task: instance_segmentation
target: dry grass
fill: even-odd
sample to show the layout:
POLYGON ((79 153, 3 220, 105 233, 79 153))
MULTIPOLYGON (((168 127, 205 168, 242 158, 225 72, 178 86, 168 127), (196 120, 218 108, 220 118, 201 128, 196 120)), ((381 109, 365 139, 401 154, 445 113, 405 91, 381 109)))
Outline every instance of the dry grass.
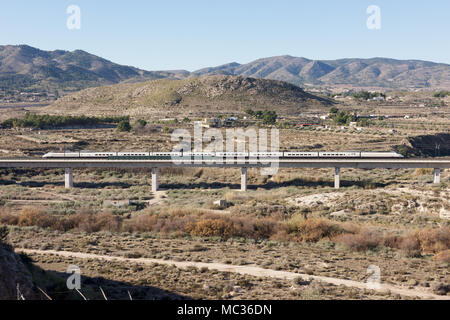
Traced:
POLYGON ((444 226, 444 227, 432 229, 431 228, 427 228, 423 230, 416 231, 414 235, 416 237, 420 244, 422 251, 425 252, 435 253, 446 250, 450 248, 450 226, 444 226))
POLYGON ((236 202, 243 203, 248 202, 253 200, 261 202, 266 201, 272 201, 282 199, 288 196, 288 193, 286 189, 277 189, 269 192, 265 191, 257 191, 245 192, 247 193, 233 191, 225 193, 225 199, 230 202, 236 202))
POLYGON ((382 242, 382 237, 379 233, 374 230, 364 230, 360 233, 356 234, 342 234, 335 240, 343 244, 350 249, 356 251, 363 251, 372 250, 378 247, 382 242))
POLYGON ((433 174, 433 169, 425 168, 419 168, 414 170, 414 175, 418 176, 431 175, 433 174))
POLYGON ((17 225, 22 226, 37 226, 43 228, 48 228, 62 231, 66 231, 74 229, 91 233, 101 231, 119 231, 120 227, 120 223, 119 219, 110 213, 106 212, 97 214, 85 212, 82 212, 64 217, 53 216, 47 212, 37 208, 31 207, 25 207, 17 218, 17 225))
POLYGON ((315 242, 324 239, 332 239, 346 231, 342 226, 329 220, 318 218, 314 218, 306 219, 299 215, 297 215, 288 220, 285 224, 286 232, 298 241, 315 242))
POLYGON ((434 260, 438 262, 450 263, 450 249, 448 249, 443 251, 442 251, 435 255, 434 260))
POLYGON ((19 217, 18 218, 18 226, 37 226, 43 228, 51 227, 56 225, 57 219, 47 213, 41 209, 32 207, 23 208, 19 217))
MULTIPOLYGON (((4 209, 0 212, 0 223, 4 224, 24 226, 36 226, 61 231, 76 230, 91 233, 102 231, 119 232, 152 232, 175 237, 187 236, 202 237, 217 237, 221 239, 237 238, 254 239, 269 239, 285 242, 289 241, 314 243, 323 240, 329 240, 336 243, 340 243, 352 251, 362 251, 371 250, 383 246, 402 250, 409 257, 416 257, 424 253, 438 254, 450 249, 450 227, 428 228, 418 230, 410 234, 402 235, 384 234, 372 228, 361 227, 351 223, 344 223, 322 218, 306 218, 299 214, 285 221, 273 217, 260 217, 248 215, 224 214, 202 209, 188 208, 173 208, 164 213, 157 214, 148 212, 126 218, 116 216, 109 212, 97 213, 90 212, 86 209, 81 210, 77 213, 66 215, 53 215, 41 209, 30 207, 25 207, 17 216, 4 209)), ((439 259, 445 260, 446 254, 442 253, 439 259)))
POLYGON ((186 230, 193 236, 206 237, 220 237, 226 239, 230 238, 233 233, 233 226, 231 222, 224 219, 207 219, 196 222, 197 223, 192 223, 186 226, 186 230))

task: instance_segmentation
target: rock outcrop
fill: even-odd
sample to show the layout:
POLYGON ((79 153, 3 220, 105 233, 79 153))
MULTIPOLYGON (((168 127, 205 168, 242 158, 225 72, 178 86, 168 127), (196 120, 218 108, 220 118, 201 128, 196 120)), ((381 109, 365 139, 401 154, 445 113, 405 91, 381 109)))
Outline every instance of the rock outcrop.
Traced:
POLYGON ((18 292, 17 287, 26 300, 38 299, 39 297, 35 291, 31 275, 19 255, 16 254, 12 248, 4 244, 0 244, 0 300, 16 300, 18 297, 18 292))

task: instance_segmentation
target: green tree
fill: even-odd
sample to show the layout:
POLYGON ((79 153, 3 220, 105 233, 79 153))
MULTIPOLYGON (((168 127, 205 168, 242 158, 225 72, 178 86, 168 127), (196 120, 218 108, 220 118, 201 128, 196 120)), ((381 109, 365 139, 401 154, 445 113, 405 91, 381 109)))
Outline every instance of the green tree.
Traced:
POLYGON ((253 117, 255 114, 255 112, 251 109, 247 109, 246 112, 249 116, 253 117))
POLYGON ((339 110, 337 107, 334 107, 330 108, 330 112, 329 110, 330 115, 336 114, 339 110))
POLYGON ((341 125, 348 124, 351 122, 357 121, 357 115, 344 111, 339 111, 333 116, 331 116, 331 117, 336 124, 341 125))
POLYGON ((118 123, 117 130, 119 132, 127 132, 131 130, 131 126, 128 120, 123 120, 118 123))
POLYGON ((257 119, 262 119, 263 117, 263 111, 259 110, 255 112, 254 115, 257 119))
POLYGON ((137 120, 135 124, 137 126, 144 127, 148 124, 147 123, 145 120, 141 119, 138 119, 140 120, 137 120))
POLYGON ((275 111, 273 111, 265 110, 263 113, 263 124, 270 125, 271 125, 275 124, 277 119, 277 115, 275 111))
POLYGON ((442 90, 433 94, 433 97, 440 98, 444 98, 449 95, 450 95, 450 91, 442 90))
POLYGON ((367 127, 370 126, 371 122, 366 118, 362 118, 364 119, 361 119, 358 121, 359 125, 363 127, 367 127))

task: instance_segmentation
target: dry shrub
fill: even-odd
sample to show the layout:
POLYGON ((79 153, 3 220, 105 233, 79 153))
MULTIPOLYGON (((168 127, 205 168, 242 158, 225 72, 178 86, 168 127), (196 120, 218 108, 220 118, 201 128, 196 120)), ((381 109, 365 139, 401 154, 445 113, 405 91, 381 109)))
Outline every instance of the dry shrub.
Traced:
POLYGON ((190 223, 187 227, 188 232, 193 236, 208 237, 220 237, 226 239, 231 237, 232 233, 233 227, 231 222, 223 219, 204 219, 206 220, 201 220, 195 223, 190 223))
POLYGON ((435 255, 434 260, 438 262, 441 262, 450 263, 450 249, 449 249, 442 251, 435 255))
POLYGON ((383 244, 385 247, 394 248, 400 248, 401 243, 403 239, 401 236, 389 234, 390 235, 386 235, 383 239, 383 244))
POLYGON ((285 229, 278 229, 269 239, 273 241, 282 242, 287 242, 291 241, 291 235, 289 235, 285 229))
POLYGON ((229 218, 232 224, 232 236, 237 237, 249 238, 258 239, 268 239, 279 230, 279 223, 275 219, 271 218, 254 218, 245 216, 243 217, 233 217, 229 218))
POLYGON ((22 210, 20 215, 18 219, 18 225, 23 226, 37 226, 42 228, 53 227, 57 219, 41 209, 32 207, 24 207, 22 210))
POLYGON ((57 220, 53 226, 55 230, 63 231, 65 232, 76 228, 79 224, 77 215, 73 215, 66 217, 62 217, 58 219, 57 220))
POLYGON ((105 213, 95 214, 91 214, 96 217, 95 218, 95 223, 93 227, 95 231, 93 232, 102 231, 107 231, 116 232, 120 230, 120 226, 121 226, 119 218, 115 216, 110 212, 103 212, 105 213))
POLYGON ((279 223, 276 221, 272 219, 268 218, 263 218, 259 219, 255 219, 253 224, 253 228, 252 232, 253 238, 262 239, 266 239, 270 238, 273 234, 277 232, 279 228, 279 223))
POLYGON ((120 220, 111 213, 107 212, 105 213, 94 214, 92 213, 80 213, 70 216, 67 222, 67 225, 85 232, 89 233, 101 231, 110 231, 114 232, 120 230, 120 220))
POLYGON ((194 208, 186 207, 172 207, 174 208, 169 208, 167 212, 170 216, 172 216, 177 217, 175 216, 182 217, 192 215, 198 215, 202 213, 202 211, 198 209, 194 208))
POLYGON ((194 215, 176 215, 178 214, 171 215, 157 214, 159 215, 151 214, 142 214, 138 216, 134 216, 130 219, 124 221, 122 227, 123 231, 134 232, 158 232, 164 234, 174 233, 181 236, 181 235, 186 234, 186 226, 193 223, 197 221, 198 217, 194 215))
POLYGON ((383 245, 387 247, 395 248, 403 250, 408 257, 419 257, 422 252, 437 253, 450 249, 450 227, 447 226, 433 229, 429 228, 417 231, 412 234, 402 237, 401 236, 389 235, 385 236, 383 240, 383 245))
POLYGON ((416 236, 414 235, 409 235, 411 236, 404 237, 401 241, 399 245, 399 249, 403 250, 405 253, 407 257, 420 257, 421 255, 421 248, 420 243, 416 236))
POLYGON ((444 226, 445 227, 435 228, 436 229, 427 228, 416 232, 414 235, 420 243, 421 248, 423 252, 428 252, 435 253, 449 249, 450 249, 450 227, 444 226))
POLYGON ((374 249, 380 245, 382 241, 382 237, 379 233, 374 230, 364 230, 360 233, 356 234, 342 234, 335 240, 343 244, 348 248, 352 250, 359 251, 365 251, 374 249))
POLYGON ((125 231, 132 232, 146 232, 153 231, 153 229, 157 222, 157 216, 152 215, 148 214, 143 214, 141 215, 132 217, 131 219, 125 221, 123 226, 123 230, 125 231))
POLYGON ((417 168, 419 169, 415 169, 414 174, 414 175, 419 176, 425 175, 429 175, 433 174, 433 169, 427 168, 417 168))
POLYGON ((2 208, 0 211, 0 224, 7 225, 16 225, 18 224, 19 218, 17 215, 10 212, 2 208))
POLYGON ((322 239, 331 239, 346 231, 342 227, 328 220, 315 218, 305 219, 299 216, 293 216, 285 225, 287 233, 292 234, 294 238, 298 241, 316 242, 322 239))
POLYGON ((189 216, 179 217, 159 218, 153 230, 153 231, 158 232, 165 234, 173 233, 175 235, 179 235, 186 234, 187 230, 187 226, 188 226, 197 221, 198 217, 191 215, 189 216))
POLYGON ((358 225, 354 223, 348 222, 343 222, 345 223, 340 223, 340 227, 343 229, 343 233, 357 234, 361 232, 361 226, 358 225))

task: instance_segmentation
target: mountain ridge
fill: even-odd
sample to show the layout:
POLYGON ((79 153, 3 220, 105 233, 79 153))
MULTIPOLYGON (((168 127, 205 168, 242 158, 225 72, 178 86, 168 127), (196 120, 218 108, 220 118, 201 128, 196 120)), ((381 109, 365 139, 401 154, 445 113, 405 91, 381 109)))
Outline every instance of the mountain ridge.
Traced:
POLYGON ((328 88, 339 87, 357 88, 406 89, 450 89, 450 65, 446 64, 414 59, 402 60, 380 57, 363 59, 357 58, 346 58, 334 60, 316 60, 285 55, 261 58, 245 64, 233 62, 214 67, 209 67, 190 72, 186 70, 148 71, 130 66, 120 65, 82 50, 67 51, 63 50, 46 51, 26 45, 0 45, 0 97, 11 95, 19 96, 23 92, 54 93, 56 97, 87 88, 126 82, 130 83, 161 79, 169 79, 173 80, 213 75, 238 76, 283 81, 299 86, 306 87, 316 86, 328 88))
POLYGON ((111 84, 127 81, 144 81, 163 78, 176 79, 183 78, 188 75, 188 71, 148 71, 129 66, 120 65, 82 50, 67 51, 63 50, 46 51, 26 45, 6 45, 0 47, 0 90, 15 89, 29 91, 60 93, 80 90, 88 87, 111 84))
POLYGON ((195 76, 221 73, 225 69, 228 75, 243 76, 279 80, 286 81, 298 85, 337 86, 366 87, 377 87, 389 89, 399 89, 420 88, 441 89, 450 88, 450 65, 446 64, 414 59, 402 60, 380 57, 362 59, 358 58, 346 58, 334 60, 315 60, 287 55, 259 59, 245 64, 234 64, 232 68, 224 68, 227 64, 218 67, 206 68, 191 72, 191 76, 195 76))

